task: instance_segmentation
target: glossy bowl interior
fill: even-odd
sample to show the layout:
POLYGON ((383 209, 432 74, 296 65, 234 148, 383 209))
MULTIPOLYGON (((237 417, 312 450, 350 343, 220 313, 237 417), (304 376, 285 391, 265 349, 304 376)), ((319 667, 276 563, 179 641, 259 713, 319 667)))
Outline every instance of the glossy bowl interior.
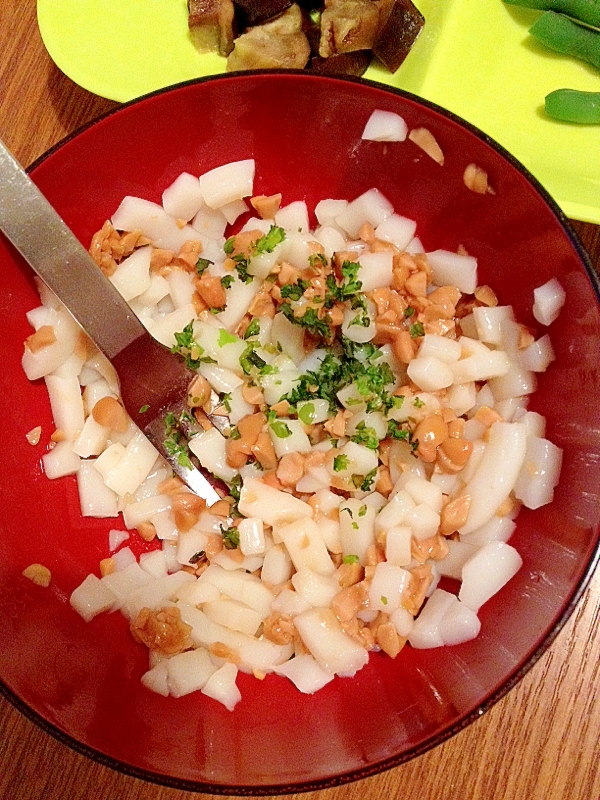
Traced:
POLYGON ((563 471, 553 504, 534 512, 522 511, 512 542, 524 559, 524 567, 510 583, 481 609, 482 631, 477 639, 459 646, 430 650, 404 649, 395 661, 376 655, 354 679, 337 679, 313 696, 300 695, 285 679, 270 675, 263 681, 239 675, 243 699, 232 714, 199 693, 181 699, 165 698, 146 691, 138 681, 146 666, 146 650, 134 643, 120 614, 102 615, 87 625, 69 608, 68 595, 108 552, 107 533, 116 521, 81 519, 74 478, 48 482, 39 465, 53 427, 43 384, 30 385, 19 367, 24 338, 30 333, 24 313, 38 303, 31 272, 4 240, 0 240, 2 287, 0 303, 4 328, 0 397, 5 457, 0 462, 0 609, 3 643, 0 652, 0 682, 18 707, 67 744, 114 767, 143 778, 199 791, 264 794, 308 790, 367 776, 425 751, 469 723, 511 687, 548 645, 573 608, 597 560, 600 510, 600 405, 597 401, 600 321, 596 283, 589 264, 556 206, 509 156, 479 132, 414 97, 364 82, 291 73, 234 75, 185 84, 127 105, 69 138, 34 165, 31 175, 85 245, 127 193, 159 201, 163 189, 183 170, 197 174, 228 161, 253 157, 257 164, 256 193, 283 192, 283 203, 304 198, 311 209, 321 197, 353 198, 374 185, 392 201, 397 211, 418 221, 417 231, 427 249, 464 247, 479 260, 480 282, 492 285, 502 303, 512 303, 520 320, 537 327, 531 313, 533 288, 557 275, 568 293, 566 307, 550 331, 558 359, 540 379, 531 407, 548 417, 547 436, 564 449, 563 471), (446 156, 443 167, 410 142, 386 144, 360 141, 363 128, 373 109, 398 111, 412 128, 423 125, 434 134, 446 156), (461 176, 470 161, 485 169, 496 194, 482 196, 466 189, 461 176), (37 588, 20 574, 32 561, 48 565, 53 577, 50 589, 37 588), (41 445, 30 447, 24 434, 39 423, 43 429, 41 445))

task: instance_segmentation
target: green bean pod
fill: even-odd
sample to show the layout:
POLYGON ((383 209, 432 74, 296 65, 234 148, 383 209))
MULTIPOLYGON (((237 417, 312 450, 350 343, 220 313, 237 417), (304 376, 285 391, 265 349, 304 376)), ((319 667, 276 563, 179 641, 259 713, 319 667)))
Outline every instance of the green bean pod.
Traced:
POLYGON ((551 118, 562 121, 585 124, 600 124, 600 92, 589 92, 570 89, 559 89, 548 94, 545 98, 545 112, 551 118))
POLYGON ((600 4, 599 0, 504 0, 505 3, 545 11, 552 11, 563 14, 580 21, 586 24, 600 28, 600 4))
POLYGON ((600 70, 600 32, 579 25, 566 17, 548 10, 540 16, 528 31, 538 41, 546 47, 562 54, 574 57, 591 64, 600 70))

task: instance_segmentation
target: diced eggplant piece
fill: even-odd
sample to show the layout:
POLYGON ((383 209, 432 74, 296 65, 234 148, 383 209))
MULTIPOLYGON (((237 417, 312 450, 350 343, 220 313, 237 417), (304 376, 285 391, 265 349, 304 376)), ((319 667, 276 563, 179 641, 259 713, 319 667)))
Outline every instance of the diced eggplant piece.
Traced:
POLYGON ((227 56, 233 48, 234 32, 234 8, 232 0, 188 0, 188 25, 191 37, 195 47, 200 53, 217 52, 223 56, 227 56))
POLYGON ((332 55, 328 58, 323 58, 318 56, 311 58, 311 69, 315 72, 325 74, 347 75, 357 77, 362 76, 365 72, 369 65, 372 55, 370 50, 358 50, 348 53, 340 53, 332 55))
POLYGON ((295 3, 283 14, 272 21, 250 29, 236 40, 234 48, 227 60, 227 71, 259 69, 301 69, 305 67, 310 57, 310 46, 307 38, 302 29, 302 12, 295 3))
POLYGON ((394 73, 400 66, 410 51, 425 24, 425 20, 423 16, 410 0, 394 0, 393 5, 385 21, 382 26, 373 46, 373 53, 390 72, 394 73))
POLYGON ((321 38, 319 51, 320 57, 327 58, 337 53, 351 52, 357 50, 371 49, 377 37, 379 29, 379 10, 377 4, 370 0, 330 0, 321 15, 321 38))
POLYGON ((273 19, 289 9, 292 4, 292 0, 234 0, 234 4, 236 12, 236 19, 238 22, 238 30, 243 31, 250 27, 262 24, 273 19))

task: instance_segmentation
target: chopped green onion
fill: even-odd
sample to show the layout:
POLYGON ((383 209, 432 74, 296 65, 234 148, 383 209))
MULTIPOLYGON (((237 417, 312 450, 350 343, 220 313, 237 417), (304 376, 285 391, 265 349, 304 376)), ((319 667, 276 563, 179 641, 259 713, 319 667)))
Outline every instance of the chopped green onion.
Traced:
POLYGON ((338 472, 346 470, 348 467, 349 460, 347 455, 343 454, 340 454, 334 457, 333 466, 333 471, 338 472))
POLYGON ((313 402, 307 402, 302 405, 298 412, 298 417, 300 421, 307 425, 311 425, 315 415, 315 406, 313 402))
POLYGON ((238 337, 228 332, 225 328, 221 328, 219 332, 218 342, 218 346, 223 347, 228 344, 232 344, 238 342, 238 337))
POLYGON ((271 421, 270 426, 274 433, 278 438, 286 438, 292 435, 292 433, 288 425, 284 422, 280 420, 276 420, 272 422, 271 421))

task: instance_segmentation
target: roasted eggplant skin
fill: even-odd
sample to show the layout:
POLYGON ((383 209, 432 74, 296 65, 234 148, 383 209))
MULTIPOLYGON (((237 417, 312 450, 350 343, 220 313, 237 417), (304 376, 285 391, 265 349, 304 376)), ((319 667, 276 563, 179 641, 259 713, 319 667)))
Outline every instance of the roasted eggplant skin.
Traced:
POLYGON ((238 30, 242 32, 251 27, 262 24, 273 19, 283 13, 291 7, 293 0, 235 0, 234 3, 238 30))
POLYGON ((347 75, 355 77, 359 77, 363 75, 369 66, 372 56, 371 50, 356 50, 351 52, 336 54, 327 58, 323 58, 319 56, 314 56, 311 60, 311 71, 322 74, 347 75))
POLYGON ((392 73, 396 72, 409 53, 425 24, 425 20, 423 16, 410 0, 395 0, 373 46, 373 53, 380 62, 392 73))
POLYGON ((214 51, 228 58, 227 71, 266 68, 297 69, 306 68, 321 73, 362 76, 374 56, 389 71, 394 73, 404 61, 424 26, 424 17, 410 0, 324 0, 320 3, 313 0, 187 0, 190 32, 196 47, 202 52, 214 51))

